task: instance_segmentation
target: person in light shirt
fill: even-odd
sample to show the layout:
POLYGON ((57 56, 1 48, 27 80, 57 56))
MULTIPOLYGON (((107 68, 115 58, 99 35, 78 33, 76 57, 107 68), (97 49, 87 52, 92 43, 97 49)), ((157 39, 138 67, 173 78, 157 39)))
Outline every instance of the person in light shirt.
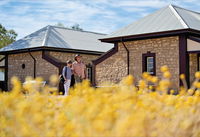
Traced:
POLYGON ((81 57, 78 53, 76 56, 75 54, 75 62, 73 62, 72 69, 74 74, 75 82, 75 83, 79 83, 83 81, 85 78, 86 80, 86 67, 84 63, 82 61, 82 55, 81 57))

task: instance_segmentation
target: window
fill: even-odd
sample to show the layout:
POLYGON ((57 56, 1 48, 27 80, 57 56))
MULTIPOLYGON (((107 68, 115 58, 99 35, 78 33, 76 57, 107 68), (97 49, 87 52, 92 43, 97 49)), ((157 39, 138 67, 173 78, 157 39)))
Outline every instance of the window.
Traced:
POLYGON ((89 67, 87 69, 87 77, 90 81, 92 78, 92 72, 91 74, 92 70, 92 69, 93 68, 89 67))
POLYGON ((147 53, 142 55, 143 65, 142 67, 143 71, 143 72, 147 72, 152 75, 156 75, 156 70, 155 66, 156 68, 155 61, 155 53, 153 53, 147 52, 147 53))
POLYGON ((87 79, 91 81, 92 83, 92 66, 93 65, 89 64, 86 66, 86 72, 87 70, 86 75, 87 73, 87 79))
POLYGON ((5 69, 4 68, 0 68, 0 81, 4 81, 5 79, 5 69))
POLYGON ((21 68, 22 66, 22 69, 25 69, 25 64, 22 64, 21 68))
POLYGON ((147 60, 147 68, 146 68, 148 73, 150 74, 154 74, 154 57, 147 57, 146 62, 147 60))
POLYGON ((0 56, 1 60, 0 58, 0 81, 5 81, 5 57, 4 56, 0 56))

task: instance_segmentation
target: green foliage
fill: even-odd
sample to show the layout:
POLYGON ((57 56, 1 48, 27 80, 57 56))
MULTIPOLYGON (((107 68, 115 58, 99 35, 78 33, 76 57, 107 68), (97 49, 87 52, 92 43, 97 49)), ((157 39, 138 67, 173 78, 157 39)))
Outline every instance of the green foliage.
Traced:
POLYGON ((72 26, 70 27, 74 30, 77 30, 82 31, 83 30, 80 26, 79 24, 75 24, 72 26))
POLYGON ((0 48, 1 48, 8 45, 12 43, 16 40, 17 34, 14 30, 10 29, 12 30, 8 30, 0 24, 0 48))
POLYGON ((61 27, 65 27, 66 26, 62 23, 58 22, 55 26, 61 27))
POLYGON ((83 30, 80 26, 79 24, 75 24, 70 27, 65 26, 63 23, 58 22, 55 26, 67 28, 73 29, 74 30, 83 31, 83 30))

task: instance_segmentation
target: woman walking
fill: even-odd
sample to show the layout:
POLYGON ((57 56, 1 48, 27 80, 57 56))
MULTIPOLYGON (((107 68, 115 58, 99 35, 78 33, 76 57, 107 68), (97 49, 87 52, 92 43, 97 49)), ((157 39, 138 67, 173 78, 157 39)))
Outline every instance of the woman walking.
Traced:
POLYGON ((64 88, 65 92, 64 95, 67 96, 68 94, 68 93, 70 86, 71 82, 72 70, 71 71, 72 65, 72 61, 70 60, 67 61, 67 66, 64 67, 62 73, 64 80, 64 88))

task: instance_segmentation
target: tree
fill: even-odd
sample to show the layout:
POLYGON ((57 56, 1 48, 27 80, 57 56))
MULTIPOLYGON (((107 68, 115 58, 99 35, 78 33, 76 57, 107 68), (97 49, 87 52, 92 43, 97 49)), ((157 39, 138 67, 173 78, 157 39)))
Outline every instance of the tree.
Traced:
POLYGON ((16 40, 17 34, 14 30, 10 29, 12 30, 8 30, 0 24, 0 48, 1 48, 8 45, 12 43, 16 40))
POLYGON ((80 28, 80 25, 78 24, 74 24, 74 25, 70 27, 74 30, 78 30, 82 31, 84 29, 80 28))
POLYGON ((63 24, 59 22, 54 26, 63 27, 65 27, 64 24, 63 24))
POLYGON ((55 26, 67 28, 70 28, 74 30, 83 31, 83 30, 80 26, 79 24, 75 24, 70 27, 66 27, 63 23, 58 22, 55 26))

